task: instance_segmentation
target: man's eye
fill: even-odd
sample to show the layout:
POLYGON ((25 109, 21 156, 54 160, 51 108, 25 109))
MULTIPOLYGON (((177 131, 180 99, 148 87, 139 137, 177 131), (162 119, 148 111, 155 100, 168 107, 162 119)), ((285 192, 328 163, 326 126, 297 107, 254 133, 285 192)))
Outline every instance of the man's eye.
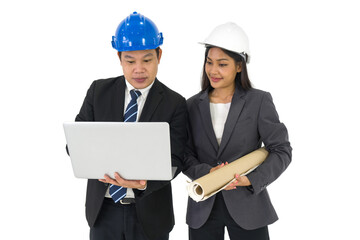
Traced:
POLYGON ((220 67, 226 67, 228 65, 226 64, 219 64, 220 67))
POLYGON ((147 63, 152 61, 152 59, 145 59, 144 62, 147 63))

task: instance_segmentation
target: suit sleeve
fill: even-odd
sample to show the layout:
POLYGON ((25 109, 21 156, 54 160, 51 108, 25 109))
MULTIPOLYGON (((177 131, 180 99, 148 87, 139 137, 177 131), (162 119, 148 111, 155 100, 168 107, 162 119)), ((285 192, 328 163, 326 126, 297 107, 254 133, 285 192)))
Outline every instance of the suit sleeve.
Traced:
POLYGON ((211 168, 212 168, 209 164, 205 163, 201 163, 198 159, 195 147, 194 148, 192 133, 190 124, 188 121, 187 130, 188 134, 188 138, 185 151, 184 164, 184 168, 183 173, 192 180, 192 181, 201 177, 209 173, 211 168))
MULTIPOLYGON (((186 102, 183 98, 178 104, 169 124, 170 126, 171 151, 172 162, 172 166, 177 168, 174 178, 182 171, 183 166, 184 152, 185 144, 187 136, 186 131, 186 121, 187 115, 186 102)), ((141 198, 146 196, 170 183, 170 181, 148 181, 146 190, 144 191, 133 189, 137 197, 141 198)))
POLYGON ((186 143, 184 162, 184 168, 183 173, 192 180, 192 181, 201 177, 209 173, 210 169, 213 167, 209 165, 210 164, 200 162, 198 159, 197 151, 193 140, 193 131, 197 131, 192 124, 191 118, 195 118, 195 115, 198 114, 197 111, 194 111, 193 106, 194 98, 192 98, 188 100, 188 113, 189 111, 188 118, 187 131, 188 135, 187 144, 186 143))
POLYGON ((91 85, 87 92, 87 94, 85 98, 82 106, 78 115, 76 116, 75 121, 94 121, 94 107, 93 103, 94 97, 94 93, 96 82, 95 80, 91 85))
POLYGON ((247 175, 252 185, 252 189, 255 194, 258 194, 279 177, 286 169, 291 162, 292 150, 288 137, 288 133, 284 124, 279 121, 279 118, 270 93, 265 93, 261 102, 261 105, 258 116, 258 129, 261 139, 269 153, 267 159, 254 171, 247 175))
MULTIPOLYGON (((78 115, 76 116, 75 121, 94 121, 93 101, 93 98, 95 86, 95 80, 91 85, 87 92, 87 94, 85 98, 82 106, 78 115)), ((67 144, 66 146, 66 151, 68 155, 70 155, 69 152, 67 144)))
POLYGON ((177 168, 174 178, 182 171, 183 167, 184 156, 184 152, 187 136, 186 128, 187 120, 187 111, 186 102, 183 98, 176 110, 170 123, 170 130, 172 161, 172 166, 177 168))

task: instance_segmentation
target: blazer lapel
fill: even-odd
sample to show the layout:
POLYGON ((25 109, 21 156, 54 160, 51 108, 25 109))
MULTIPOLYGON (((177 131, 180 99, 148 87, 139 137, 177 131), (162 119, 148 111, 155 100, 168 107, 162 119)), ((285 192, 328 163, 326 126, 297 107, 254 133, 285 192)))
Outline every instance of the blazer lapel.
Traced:
POLYGON ((232 100, 229 112, 225 124, 223 133, 222 138, 217 156, 219 158, 221 154, 225 148, 230 138, 234 128, 237 122, 241 112, 244 106, 245 102, 246 101, 241 98, 244 94, 243 90, 236 88, 232 100))
POLYGON ((160 84, 156 78, 155 81, 149 92, 139 120, 141 122, 149 122, 158 105, 161 101, 163 97, 163 90, 160 84))
POLYGON ((200 95, 199 99, 199 103, 198 105, 203 124, 203 126, 208 137, 212 145, 217 152, 219 147, 219 146, 217 142, 215 133, 213 127, 211 119, 210 108, 210 103, 208 95, 208 91, 204 91, 202 95, 200 95))
POLYGON ((115 113, 115 121, 118 121, 123 122, 124 120, 124 111, 125 105, 124 107, 125 97, 125 87, 126 89, 125 78, 123 77, 121 77, 117 84, 117 86, 115 90, 116 91, 114 97, 115 102, 114 107, 115 108, 113 112, 115 113))

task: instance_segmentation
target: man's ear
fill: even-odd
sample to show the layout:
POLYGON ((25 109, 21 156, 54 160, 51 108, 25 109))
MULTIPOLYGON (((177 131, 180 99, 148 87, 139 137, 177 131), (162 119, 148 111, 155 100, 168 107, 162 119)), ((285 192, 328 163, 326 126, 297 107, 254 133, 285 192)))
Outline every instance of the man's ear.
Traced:
POLYGON ((162 50, 163 49, 159 48, 158 60, 158 64, 160 64, 160 60, 162 55, 162 50))

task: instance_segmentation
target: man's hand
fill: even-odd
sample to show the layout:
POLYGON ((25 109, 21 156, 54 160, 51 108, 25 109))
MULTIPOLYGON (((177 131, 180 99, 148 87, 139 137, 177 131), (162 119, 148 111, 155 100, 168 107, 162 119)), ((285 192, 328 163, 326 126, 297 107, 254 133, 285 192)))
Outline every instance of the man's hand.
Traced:
POLYGON ((110 176, 106 175, 108 174, 104 175, 104 179, 100 179, 98 180, 104 183, 107 183, 128 188, 140 189, 144 189, 146 187, 147 183, 147 181, 145 180, 127 180, 123 178, 117 173, 115 173, 115 179, 112 179, 110 176))

